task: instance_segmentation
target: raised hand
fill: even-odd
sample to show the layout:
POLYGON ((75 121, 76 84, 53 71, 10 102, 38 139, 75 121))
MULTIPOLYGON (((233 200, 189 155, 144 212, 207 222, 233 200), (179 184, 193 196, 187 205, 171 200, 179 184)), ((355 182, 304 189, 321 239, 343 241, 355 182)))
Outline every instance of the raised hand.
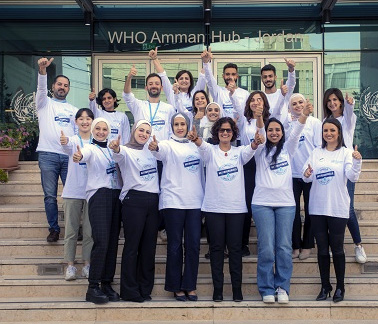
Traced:
POLYGON ((149 144, 148 149, 151 151, 158 151, 158 141, 156 139, 155 135, 153 135, 153 139, 149 144))
POLYGON ((76 151, 73 155, 73 160, 75 163, 79 163, 79 162, 82 158, 83 156, 81 152, 80 147, 81 146, 77 145, 77 153, 76 151))
POLYGON ((175 81, 172 87, 172 88, 175 94, 178 94, 180 92, 180 88, 177 80, 176 78, 174 79, 175 81))
POLYGON ((234 93, 236 89, 236 85, 235 82, 231 81, 227 86, 228 87, 226 87, 228 91, 229 89, 229 94, 231 97, 234 93))
POLYGON ((41 75, 45 75, 46 73, 46 68, 51 65, 52 61, 53 63, 54 58, 46 59, 48 58, 42 58, 38 60, 39 71, 41 75))
POLYGON ((313 106, 311 102, 310 103, 309 99, 306 99, 306 104, 303 110, 303 114, 308 117, 309 115, 313 113, 313 106))
POLYGON ((288 88, 284 83, 283 79, 281 80, 280 89, 283 96, 287 96, 286 95, 288 92, 288 88))
POLYGON ((285 61, 288 67, 289 72, 293 72, 296 65, 295 61, 291 59, 287 60, 289 59, 284 58, 285 61))
POLYGON ((157 58, 157 46, 156 48, 149 51, 149 58, 152 60, 156 60, 157 58))
POLYGON ((96 89, 92 88, 92 92, 90 92, 89 96, 89 100, 92 101, 96 99, 96 95, 95 90, 96 89))
POLYGON ((211 49, 209 46, 209 50, 204 50, 201 54, 201 58, 204 64, 205 63, 209 63, 211 61, 212 57, 211 49))
POLYGON ((353 97, 348 95, 348 93, 346 93, 345 99, 349 105, 352 105, 354 101, 354 98, 353 97))
POLYGON ((62 145, 67 145, 68 143, 68 137, 66 137, 63 131, 64 130, 61 130, 60 143, 62 145))
POLYGON ((129 72, 128 77, 132 78, 133 77, 137 75, 137 69, 135 68, 135 64, 133 64, 129 72))
POLYGON ((308 166, 304 173, 304 176, 307 178, 309 178, 313 172, 313 170, 310 164, 308 164, 308 166))
POLYGON ((352 155, 352 157, 357 160, 363 159, 362 158, 362 156, 358 150, 358 146, 356 144, 353 152, 352 155))
POLYGON ((113 152, 118 153, 120 152, 120 141, 121 137, 119 134, 116 140, 112 140, 109 145, 109 148, 113 150, 113 152))
POLYGON ((198 134, 195 126, 193 124, 192 129, 192 130, 188 132, 187 138, 192 141, 194 141, 198 138, 198 134))

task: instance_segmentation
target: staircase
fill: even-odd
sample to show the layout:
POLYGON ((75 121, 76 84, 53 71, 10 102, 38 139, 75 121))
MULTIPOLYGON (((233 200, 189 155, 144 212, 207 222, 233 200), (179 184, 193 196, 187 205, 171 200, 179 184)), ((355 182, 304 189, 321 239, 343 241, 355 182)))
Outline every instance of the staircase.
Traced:
MULTIPOLYGON (((290 303, 286 305, 268 305, 263 303, 258 293, 256 282, 256 231, 252 224, 250 242, 251 256, 243 259, 243 287, 244 301, 240 303, 233 303, 227 259, 225 263, 225 302, 215 303, 211 300, 212 292, 210 262, 203 257, 208 249, 205 238, 201 240, 201 249, 197 292, 199 296, 199 302, 178 302, 173 299, 172 295, 164 290, 164 280, 166 247, 165 243, 158 239, 156 259, 156 279, 151 301, 140 304, 125 302, 110 303, 99 306, 84 301, 88 281, 83 278, 68 282, 64 280, 65 264, 63 258, 63 244, 64 230, 63 213, 60 209, 61 239, 56 243, 50 244, 46 242, 47 230, 47 223, 43 205, 43 195, 37 162, 21 162, 19 169, 10 173, 8 183, 0 185, 0 323, 138 323, 266 323, 313 323, 364 323, 378 323, 378 160, 365 160, 363 164, 363 169, 359 182, 356 186, 355 205, 365 250, 369 260, 365 265, 357 264, 354 259, 354 245, 347 229, 346 236, 346 300, 335 305, 332 301, 316 302, 315 298, 320 289, 320 283, 315 250, 309 259, 303 261, 295 260, 291 286, 290 303)), ((120 259, 124 240, 120 239, 119 246, 117 271, 114 286, 119 291, 120 259)), ((76 266, 80 275, 83 264, 79 262, 76 266)), ((77 253, 80 260, 81 245, 77 253)), ((58 199, 61 207, 61 198, 58 199)))

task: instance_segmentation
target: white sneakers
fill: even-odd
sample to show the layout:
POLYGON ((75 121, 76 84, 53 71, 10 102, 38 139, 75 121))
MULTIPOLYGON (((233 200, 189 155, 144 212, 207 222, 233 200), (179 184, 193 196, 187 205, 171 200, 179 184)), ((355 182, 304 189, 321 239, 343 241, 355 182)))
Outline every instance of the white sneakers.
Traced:
MULTIPOLYGON (((289 303, 289 297, 286 291, 283 289, 279 287, 278 287, 276 291, 276 294, 278 303, 283 304, 289 303)), ((275 303, 276 297, 273 295, 265 295, 267 296, 263 296, 263 302, 266 303, 275 303)))
POLYGON ((278 286, 277 291, 276 289, 278 303, 283 304, 289 303, 289 297, 286 291, 283 289, 279 287, 278 286))
POLYGON ((358 263, 362 264, 366 263, 367 259, 367 257, 363 247, 360 245, 355 245, 355 258, 358 263))
POLYGON ((82 276, 86 278, 89 278, 89 272, 90 266, 89 264, 84 266, 83 265, 82 272, 82 276))
POLYGON ((71 265, 68 265, 65 276, 65 280, 68 281, 75 280, 76 278, 76 276, 77 268, 71 265))
POLYGON ((275 303, 275 296, 273 295, 265 295, 267 296, 263 296, 263 302, 266 303, 275 303))

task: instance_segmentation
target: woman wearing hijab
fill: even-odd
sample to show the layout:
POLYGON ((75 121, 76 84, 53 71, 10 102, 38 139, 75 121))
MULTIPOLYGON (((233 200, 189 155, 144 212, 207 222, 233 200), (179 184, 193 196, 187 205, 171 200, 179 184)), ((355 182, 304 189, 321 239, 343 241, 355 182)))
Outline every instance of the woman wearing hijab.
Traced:
POLYGON ((88 206, 89 218, 92 229, 93 246, 91 254, 91 266, 89 272, 89 285, 86 296, 86 300, 98 304, 106 303, 109 301, 117 301, 120 299, 118 293, 113 290, 111 286, 115 272, 121 217, 121 204, 119 200, 120 190, 122 187, 122 181, 118 167, 113 159, 111 151, 107 146, 107 139, 111 129, 108 121, 103 118, 96 118, 91 125, 91 132, 93 137, 92 144, 86 146, 81 149, 77 144, 77 151, 73 156, 73 161, 77 163, 87 163, 88 179, 86 189, 86 198, 88 202, 88 206))
POLYGON ((185 114, 177 113, 172 118, 171 124, 173 133, 170 139, 158 143, 155 138, 150 144, 149 148, 157 159, 162 161, 164 166, 161 183, 161 192, 159 204, 159 209, 164 211, 164 216, 167 234, 167 256, 165 290, 173 292, 176 300, 181 301, 197 301, 196 288, 199 260, 201 229, 201 207, 204 194, 203 187, 203 166, 197 147, 186 138, 190 122, 189 118, 185 114), (183 251, 182 246, 183 232, 184 234, 184 268, 183 265, 183 251))
POLYGON ((151 136, 151 124, 145 120, 140 120, 133 125, 130 141, 124 146, 120 146, 120 140, 114 140, 110 143, 110 147, 113 151, 113 158, 119 165, 124 185, 119 198, 122 203, 122 217, 125 239, 122 257, 121 274, 121 284, 120 295, 123 300, 137 302, 143 302, 150 299, 154 283, 155 261, 156 242, 159 222, 158 210, 159 192, 159 185, 157 171, 157 161, 145 145, 151 136))

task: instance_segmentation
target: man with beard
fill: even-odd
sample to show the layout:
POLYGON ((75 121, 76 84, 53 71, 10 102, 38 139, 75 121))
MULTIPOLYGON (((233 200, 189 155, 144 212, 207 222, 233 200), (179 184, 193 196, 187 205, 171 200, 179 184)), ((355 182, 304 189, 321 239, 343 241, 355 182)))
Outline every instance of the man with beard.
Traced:
POLYGON ((274 109, 282 109, 279 120, 284 123, 287 117, 288 113, 288 103, 290 98, 293 93, 296 84, 295 65, 296 65, 294 60, 287 60, 285 57, 284 59, 288 67, 288 79, 285 85, 283 85, 283 81, 281 81, 281 90, 276 88, 276 81, 277 79, 276 70, 274 66, 270 64, 265 65, 261 70, 261 78, 265 88, 264 91, 268 99, 269 104, 270 108, 270 113, 272 114, 274 109), (282 92, 286 92, 283 105, 278 104, 282 99, 282 92))
POLYGON ((160 96, 162 89, 162 81, 159 75, 155 73, 152 73, 147 76, 145 89, 148 94, 148 100, 138 100, 131 91, 131 81, 133 77, 137 75, 137 70, 134 65, 133 65, 126 79, 124 87, 123 97, 127 105, 134 117, 134 122, 144 119, 150 122, 152 126, 152 130, 151 139, 154 134, 158 141, 169 139, 171 128, 170 124, 171 118, 175 112, 174 106, 160 101, 160 96))
POLYGON ((230 90, 235 89, 232 96, 239 101, 242 106, 245 106, 246 101, 249 95, 249 92, 237 86, 238 74, 238 68, 236 64, 230 63, 226 64, 223 68, 223 74, 222 74, 226 87, 222 87, 218 85, 216 79, 215 79, 211 70, 211 61, 213 56, 211 52, 211 47, 209 50, 205 50, 201 55, 205 72, 205 76, 209 91, 214 101, 218 103, 223 109, 223 117, 229 117, 234 118, 238 117, 230 98, 230 90))
POLYGON ((48 97, 47 80, 47 75, 46 68, 51 64, 54 59, 42 58, 38 60, 39 71, 36 98, 36 106, 40 132, 37 150, 39 153, 39 167, 41 171, 41 181, 44 193, 44 198, 45 210, 49 226, 49 234, 47 237, 47 242, 56 242, 59 238, 60 228, 58 222, 57 191, 59 175, 64 186, 66 180, 68 167, 68 155, 65 154, 60 143, 61 131, 67 136, 73 136, 75 132, 75 115, 78 109, 67 102, 66 97, 70 89, 70 81, 66 76, 62 75, 56 76, 53 82, 52 89, 52 98, 48 97))

